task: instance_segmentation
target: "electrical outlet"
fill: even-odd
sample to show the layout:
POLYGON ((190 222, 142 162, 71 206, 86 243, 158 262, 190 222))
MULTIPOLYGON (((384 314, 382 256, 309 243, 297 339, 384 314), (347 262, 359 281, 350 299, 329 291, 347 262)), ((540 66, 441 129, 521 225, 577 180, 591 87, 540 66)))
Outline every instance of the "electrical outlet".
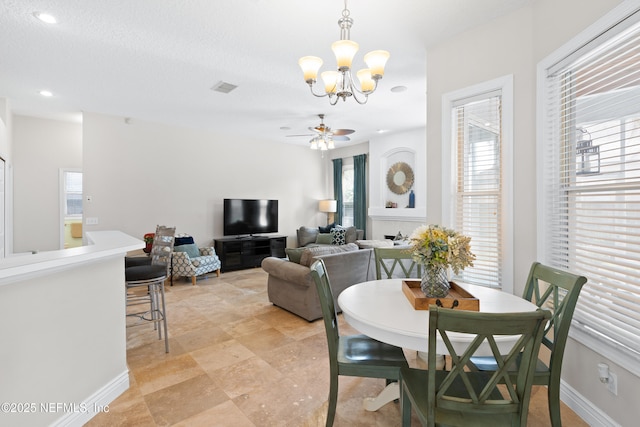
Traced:
POLYGON ((614 373, 610 371, 609 374, 609 379, 607 383, 607 387, 608 389, 613 395, 617 396, 618 392, 617 387, 618 389, 617 375, 614 373))

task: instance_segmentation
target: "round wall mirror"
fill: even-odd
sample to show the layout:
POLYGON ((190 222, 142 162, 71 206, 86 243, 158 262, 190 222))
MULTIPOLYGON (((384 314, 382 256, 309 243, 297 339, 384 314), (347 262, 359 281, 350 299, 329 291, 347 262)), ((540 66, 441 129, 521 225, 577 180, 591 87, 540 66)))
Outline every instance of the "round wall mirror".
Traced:
POLYGON ((387 173, 387 186, 394 194, 404 194, 410 190, 414 182, 414 174, 412 169, 406 162, 397 162, 390 167, 387 173))

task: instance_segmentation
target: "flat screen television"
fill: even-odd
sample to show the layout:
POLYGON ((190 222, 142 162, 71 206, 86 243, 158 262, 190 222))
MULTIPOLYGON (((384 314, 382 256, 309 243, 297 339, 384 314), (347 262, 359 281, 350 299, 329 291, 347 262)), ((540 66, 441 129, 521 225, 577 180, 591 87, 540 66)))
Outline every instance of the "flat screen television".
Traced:
POLYGON ((236 236, 278 232, 278 200, 256 199, 224 199, 224 236, 236 236))

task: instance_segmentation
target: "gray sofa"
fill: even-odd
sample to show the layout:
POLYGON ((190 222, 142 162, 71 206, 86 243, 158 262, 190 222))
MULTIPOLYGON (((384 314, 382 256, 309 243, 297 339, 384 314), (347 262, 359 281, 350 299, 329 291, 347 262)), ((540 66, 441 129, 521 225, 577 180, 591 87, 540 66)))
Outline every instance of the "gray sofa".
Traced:
POLYGON ((265 258, 262 262, 262 267, 268 274, 268 297, 270 302, 311 322, 322 317, 319 299, 309 267, 317 259, 322 259, 325 264, 338 310, 337 298, 342 291, 353 284, 375 279, 375 262, 372 249, 358 249, 358 245, 352 244, 330 247, 322 246, 303 249, 299 263, 283 259, 272 257, 265 258))
MULTIPOLYGON (((298 247, 308 247, 331 244, 331 236, 330 232, 322 231, 317 227, 300 226, 296 231, 297 235, 298 247)), ((364 230, 358 229, 354 227, 344 227, 346 230, 345 243, 354 243, 358 240, 362 240, 364 237, 364 230)), ((328 228, 332 228, 330 225, 328 228)))

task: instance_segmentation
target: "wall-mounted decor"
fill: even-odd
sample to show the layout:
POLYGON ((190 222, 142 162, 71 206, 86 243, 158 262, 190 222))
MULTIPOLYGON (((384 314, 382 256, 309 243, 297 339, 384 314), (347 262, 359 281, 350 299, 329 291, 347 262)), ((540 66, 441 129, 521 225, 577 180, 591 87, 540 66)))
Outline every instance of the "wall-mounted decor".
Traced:
POLYGON ((414 182, 414 174, 412 169, 406 162, 397 162, 389 168, 386 179, 389 190, 396 194, 405 194, 410 190, 414 182))

